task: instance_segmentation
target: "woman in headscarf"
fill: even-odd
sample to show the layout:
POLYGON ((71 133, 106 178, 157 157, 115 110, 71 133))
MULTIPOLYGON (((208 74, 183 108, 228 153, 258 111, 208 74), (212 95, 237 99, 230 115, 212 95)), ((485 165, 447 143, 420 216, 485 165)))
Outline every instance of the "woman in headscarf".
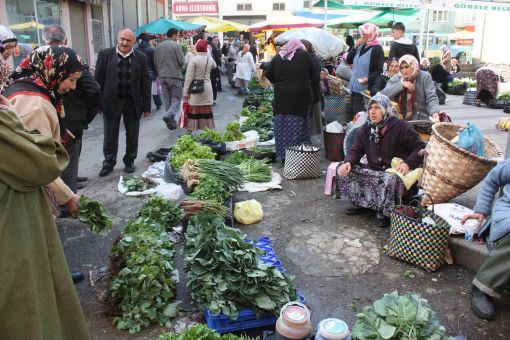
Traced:
POLYGON ((412 126, 407 122, 399 119, 392 115, 392 106, 389 98, 381 94, 377 94, 369 101, 369 118, 366 123, 359 128, 353 144, 348 151, 344 161, 338 168, 337 187, 337 197, 346 198, 354 205, 344 212, 349 215, 358 215, 371 209, 376 210, 376 226, 385 227, 389 225, 389 209, 400 202, 406 190, 399 175, 387 173, 386 170, 391 168, 394 157, 403 160, 400 164, 393 167, 395 171, 402 175, 406 175, 411 170, 418 168, 422 162, 420 151, 426 146, 412 126), (367 164, 363 165, 359 163, 364 154, 367 159, 367 164))
POLYGON ((476 82, 477 88, 477 105, 479 106, 483 103, 489 106, 491 101, 492 100, 497 98, 498 88, 499 82, 500 80, 498 75, 488 66, 485 66, 478 69, 475 73, 476 82))
MULTIPOLYGON (((82 60, 71 48, 62 46, 42 46, 32 52, 31 56, 24 59, 16 69, 12 76, 13 83, 7 89, 4 94, 14 106, 16 112, 28 130, 36 130, 63 143, 69 138, 65 127, 63 99, 61 95, 75 89, 77 81, 81 76, 84 65, 82 60)), ((49 184, 45 188, 55 214, 59 215, 58 206, 66 205, 73 217, 77 217, 78 211, 77 205, 79 197, 58 177, 56 180, 49 184)))
POLYGON ((242 50, 238 53, 237 60, 235 78, 236 78, 235 82, 239 87, 239 94, 249 94, 248 84, 251 79, 252 75, 256 72, 256 68, 253 56, 250 50, 250 44, 244 44, 242 50))
POLYGON ((410 55, 404 55, 399 60, 399 73, 389 79, 386 86, 380 93, 398 101, 400 109, 405 120, 428 120, 429 116, 438 119, 440 110, 439 105, 439 100, 437 96, 435 87, 431 76, 428 72, 420 70, 418 62, 414 56, 410 55))
POLYGON ((208 41, 201 39, 196 44, 196 55, 190 59, 186 72, 184 87, 184 97, 189 103, 190 107, 187 119, 187 134, 191 134, 195 130, 203 129, 207 128, 214 129, 215 127, 213 115, 213 91, 210 77, 211 69, 218 67, 213 58, 207 53, 208 41), (190 93, 189 89, 193 80, 204 80, 204 91, 199 93, 190 93))
POLYGON ((451 58, 451 53, 449 48, 447 45, 443 45, 441 48, 442 54, 443 52, 441 59, 441 63, 446 71, 449 73, 450 73, 452 69, 451 58))
POLYGON ((283 49, 274 57, 267 68, 266 73, 267 78, 274 86, 273 118, 276 149, 276 157, 284 163, 285 157, 285 148, 288 146, 310 142, 310 122, 309 111, 314 99, 314 91, 312 87, 312 79, 314 78, 315 66, 311 57, 300 40, 296 39, 290 39, 283 49))
POLYGON ((12 67, 7 60, 12 56, 17 45, 17 38, 7 26, 0 25, 0 93, 3 91, 7 84, 8 79, 12 71, 12 67))
POLYGON ((378 91, 382 91, 386 86, 387 83, 389 79, 399 72, 399 59, 395 58, 391 58, 386 61, 386 65, 387 65, 386 69, 381 75, 377 81, 377 85, 376 86, 378 90, 378 91))
POLYGON ((0 153, 5 158, 0 164, 0 204, 2 211, 0 218, 0 272, 2 276, 0 294, 0 323, 1 337, 7 339, 71 339, 84 340, 89 339, 87 325, 72 281, 54 220, 48 208, 48 203, 42 187, 55 179, 67 166, 68 156, 64 148, 53 138, 37 132, 27 132, 6 98, 0 96, 0 153), (10 161, 5 159, 11 157, 10 161))
POLYGON ((366 109, 363 95, 362 94, 365 90, 369 90, 373 94, 377 93, 376 84, 379 77, 383 72, 384 56, 383 48, 377 39, 378 29, 376 25, 370 23, 366 23, 358 27, 361 38, 357 40, 354 46, 349 52, 347 58, 347 63, 352 65, 352 75, 349 84, 349 89, 351 92, 350 112, 349 121, 353 118, 355 114, 366 109))

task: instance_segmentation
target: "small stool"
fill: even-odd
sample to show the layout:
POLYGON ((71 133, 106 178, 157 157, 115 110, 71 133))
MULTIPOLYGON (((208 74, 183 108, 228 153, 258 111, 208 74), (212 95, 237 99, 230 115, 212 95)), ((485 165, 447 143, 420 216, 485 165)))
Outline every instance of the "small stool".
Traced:
POLYGON ((334 180, 336 176, 336 170, 339 164, 339 162, 333 162, 328 166, 325 187, 325 192, 323 192, 327 195, 331 195, 334 183, 334 180))

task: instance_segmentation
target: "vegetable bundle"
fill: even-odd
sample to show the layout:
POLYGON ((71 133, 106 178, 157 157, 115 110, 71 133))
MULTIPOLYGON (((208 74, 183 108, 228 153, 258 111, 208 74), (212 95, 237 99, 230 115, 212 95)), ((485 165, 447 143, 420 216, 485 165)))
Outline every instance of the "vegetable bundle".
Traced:
POLYGON ((213 142, 220 142, 224 141, 223 135, 218 131, 213 129, 205 128, 200 134, 196 135, 195 139, 198 140, 205 139, 209 140, 213 142))
POLYGON ((204 215, 199 215, 191 218, 185 236, 185 242, 183 247, 184 263, 187 280, 187 285, 190 289, 193 298, 201 308, 209 308, 212 314, 222 313, 232 319, 237 319, 240 308, 247 307, 252 308, 257 315, 266 314, 272 314, 277 315, 284 304, 294 299, 296 292, 293 281, 294 277, 281 272, 275 267, 271 267, 263 263, 259 258, 265 252, 244 241, 244 237, 238 229, 227 227, 221 218, 204 215))
POLYGON ((187 160, 206 159, 214 159, 216 155, 209 146, 201 145, 193 140, 193 137, 189 135, 184 135, 179 138, 173 147, 172 152, 172 156, 170 164, 173 169, 180 169, 187 160))
POLYGON ((78 206, 79 210, 78 219, 85 224, 89 225, 91 231, 95 233, 99 233, 104 230, 112 230, 112 219, 108 216, 105 208, 100 202, 92 200, 83 195, 79 198, 78 206))
POLYGON ((247 109, 245 107, 242 112, 242 113, 248 117, 241 127, 241 131, 246 132, 246 131, 255 130, 259 133, 260 138, 261 142, 272 138, 273 134, 273 114, 272 103, 266 101, 261 103, 258 107, 249 107, 247 111, 243 111, 247 109))
POLYGON ((214 201, 219 203, 223 203, 232 196, 230 190, 226 187, 224 183, 215 177, 207 175, 200 179, 199 183, 191 195, 195 198, 199 200, 207 200, 214 201))
POLYGON ((122 239, 112 247, 112 255, 118 257, 123 265, 121 270, 112 278, 109 288, 113 298, 118 298, 121 315, 114 318, 113 324, 119 329, 125 329, 132 333, 137 332, 155 322, 168 327, 171 325, 170 318, 176 316, 178 312, 177 304, 170 302, 174 299, 176 289, 175 266, 173 259, 175 252, 169 235, 161 225, 147 218, 140 218, 130 222, 123 232, 122 239))
POLYGON ((205 324, 198 324, 193 326, 178 333, 165 333, 160 335, 156 340, 243 340, 247 338, 237 336, 232 334, 227 334, 221 335, 208 328, 205 324))
POLYGON ((242 140, 244 137, 241 131, 241 128, 240 123, 236 122, 231 122, 226 125, 226 127, 223 136, 224 141, 230 142, 235 141, 242 140))
POLYGON ((170 230, 180 223, 183 217, 183 213, 180 208, 177 204, 171 201, 161 197, 157 196, 153 196, 144 204, 139 212, 138 216, 140 217, 147 218, 159 224, 164 227, 168 230, 170 230))
POLYGON ((127 177, 123 177, 122 182, 125 187, 126 187, 128 192, 139 191, 144 191, 153 188, 157 187, 157 183, 152 180, 148 178, 145 178, 141 176, 131 176, 133 177, 125 176, 127 177))
POLYGON ((247 96, 243 103, 243 107, 247 107, 251 106, 258 107, 264 102, 267 102, 272 103, 274 98, 274 94, 272 90, 268 89, 263 91, 250 93, 248 97, 247 96))
POLYGON ((272 172, 271 167, 267 164, 267 160, 248 159, 239 164, 238 167, 241 171, 245 179, 250 182, 257 182, 261 183, 270 182, 272 177, 272 172))
POLYGON ((224 204, 214 201, 201 200, 197 200, 185 199, 181 204, 181 206, 184 211, 184 217, 188 219, 192 216, 199 214, 207 214, 224 218, 227 216, 227 208, 224 204))
POLYGON ((195 161, 189 160, 183 166, 181 170, 181 175, 187 183, 188 188, 189 188, 198 183, 206 176, 211 176, 221 181, 228 189, 235 190, 242 186, 246 182, 240 169, 233 164, 221 161, 207 159, 195 161))
POLYGON ((417 294, 413 292, 401 296, 395 291, 390 294, 385 294, 383 298, 374 302, 373 306, 364 307, 363 311, 356 316, 357 320, 352 331, 352 338, 356 340, 374 339, 375 340, 389 339, 438 340, 453 340, 453 337, 445 337, 445 328, 441 326, 435 312, 429 308, 428 302, 417 294))
POLYGON ((237 151, 232 153, 226 158, 224 160, 225 163, 235 164, 237 165, 242 163, 243 161, 251 159, 251 157, 246 153, 242 151, 237 151))

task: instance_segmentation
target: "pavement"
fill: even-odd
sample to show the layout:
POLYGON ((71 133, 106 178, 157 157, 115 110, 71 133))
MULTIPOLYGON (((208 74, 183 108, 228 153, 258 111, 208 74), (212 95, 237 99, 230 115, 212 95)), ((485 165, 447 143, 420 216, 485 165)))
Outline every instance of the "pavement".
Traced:
MULTIPOLYGON (((510 333, 510 302, 507 298, 497 302, 498 315, 496 320, 489 322, 478 319, 470 310, 469 292, 475 272, 456 264, 445 266, 432 274, 386 256, 383 248, 389 241, 389 230, 375 227, 375 216, 371 214, 359 216, 347 216, 343 212, 348 203, 323 194, 325 175, 318 179, 302 181, 283 180, 282 190, 262 193, 237 193, 234 200, 256 199, 263 205, 265 219, 257 224, 239 227, 251 240, 265 235, 271 238, 275 251, 288 272, 296 276, 296 283, 312 311, 312 322, 315 326, 323 318, 332 317, 343 319, 352 327, 355 322, 356 313, 386 293, 396 290, 400 293, 415 291, 428 300, 449 335, 462 335, 470 339, 505 339, 510 333)), ((102 118, 99 114, 84 135, 82 155, 80 161, 80 175, 89 177, 85 188, 79 192, 104 203, 113 219, 114 229, 106 235, 91 234, 85 225, 73 219, 58 219, 57 224, 62 243, 71 269, 87 271, 97 267, 108 266, 111 246, 125 224, 138 210, 146 199, 124 196, 117 191, 117 183, 123 169, 124 133, 120 134, 118 165, 110 175, 102 178, 98 176, 102 160, 102 118)), ((163 331, 160 326, 152 326, 136 335, 115 329, 110 318, 103 316, 98 298, 102 292, 92 287, 87 273, 86 280, 76 286, 88 324, 92 339, 154 339, 163 331)), ((508 133, 497 131, 494 127, 499 118, 508 116, 502 111, 463 105, 461 96, 448 96, 448 102, 441 108, 457 122, 463 124, 470 121, 478 125, 485 136, 505 150, 508 133)), ((147 152, 158 148, 171 146, 184 129, 169 131, 162 120, 163 113, 160 109, 141 121, 139 150, 135 174, 141 174, 151 163, 144 158, 147 152)), ((214 112, 216 126, 220 131, 241 110, 243 97, 225 85, 226 92, 219 93, 214 112)), ((175 256, 181 279, 177 289, 177 299, 182 301, 180 314, 184 316, 196 310, 185 284, 181 258, 175 256)), ((474 206, 478 186, 451 201, 470 207, 474 206)), ((476 262, 468 259, 474 256, 479 260, 485 254, 469 250, 464 254, 457 252, 468 266, 476 262)), ((313 142, 322 147, 322 136, 313 136, 313 142)), ((329 163, 323 158, 322 167, 325 172, 329 163)), ((275 171, 283 173, 281 166, 274 165, 275 171)), ((459 246, 465 252, 466 246, 459 246)))

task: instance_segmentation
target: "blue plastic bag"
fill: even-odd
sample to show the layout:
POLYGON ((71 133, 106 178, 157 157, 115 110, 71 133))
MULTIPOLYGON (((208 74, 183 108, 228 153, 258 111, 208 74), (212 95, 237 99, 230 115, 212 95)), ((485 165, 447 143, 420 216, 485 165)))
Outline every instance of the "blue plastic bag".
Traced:
POLYGON ((467 123, 467 128, 463 129, 459 134, 458 146, 462 148, 479 156, 484 157, 484 146, 483 137, 479 128, 475 125, 470 122, 467 123))

